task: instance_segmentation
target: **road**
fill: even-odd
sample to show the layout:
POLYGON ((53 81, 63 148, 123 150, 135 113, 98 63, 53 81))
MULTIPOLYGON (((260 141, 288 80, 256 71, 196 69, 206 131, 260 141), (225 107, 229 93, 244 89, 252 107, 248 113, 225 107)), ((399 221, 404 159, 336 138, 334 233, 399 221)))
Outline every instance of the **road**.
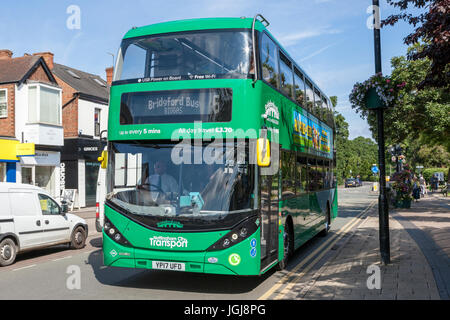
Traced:
POLYGON ((100 234, 95 231, 93 216, 88 218, 90 234, 85 248, 80 250, 72 250, 64 246, 60 246, 19 255, 16 264, 0 269, 0 288, 8 288, 8 290, 0 290, 0 299, 117 299, 186 300, 247 300, 283 298, 283 291, 289 290, 289 282, 298 280, 298 275, 309 270, 313 270, 323 264, 328 251, 334 250, 339 243, 339 239, 348 231, 349 225, 357 221, 356 217, 377 200, 377 195, 371 191, 371 184, 367 183, 363 187, 348 189, 339 189, 339 216, 333 223, 329 234, 326 238, 316 237, 295 252, 285 271, 270 271, 262 277, 238 277, 133 269, 112 268, 103 266, 100 234))

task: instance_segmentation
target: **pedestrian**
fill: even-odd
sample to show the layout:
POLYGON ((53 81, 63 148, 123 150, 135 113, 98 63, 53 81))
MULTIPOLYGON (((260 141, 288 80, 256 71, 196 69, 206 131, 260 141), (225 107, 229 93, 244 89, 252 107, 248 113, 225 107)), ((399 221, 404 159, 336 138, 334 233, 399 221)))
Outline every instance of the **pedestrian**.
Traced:
POLYGON ((414 178, 412 194, 413 194, 413 199, 414 197, 415 202, 418 202, 420 198, 421 189, 418 182, 417 178, 414 178))
POLYGON ((423 176, 424 175, 420 175, 419 182, 421 190, 422 197, 424 197, 428 193, 426 181, 423 176))
POLYGON ((437 179, 436 175, 433 175, 430 182, 431 182, 432 190, 433 192, 437 191, 438 187, 438 177, 437 179))

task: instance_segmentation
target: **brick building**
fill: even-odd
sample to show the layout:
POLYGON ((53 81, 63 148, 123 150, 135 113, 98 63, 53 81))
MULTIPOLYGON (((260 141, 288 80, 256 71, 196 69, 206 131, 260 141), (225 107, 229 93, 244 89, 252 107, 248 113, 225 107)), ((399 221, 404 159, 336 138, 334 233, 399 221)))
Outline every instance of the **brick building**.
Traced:
POLYGON ((13 57, 13 53, 9 50, 0 50, 0 167, 0 181, 31 183, 44 188, 52 195, 59 196, 60 189, 59 180, 60 151, 63 144, 62 107, 62 90, 47 64, 40 54, 31 55, 27 54, 21 57, 13 57))
POLYGON ((48 65, 53 65, 52 71, 58 83, 62 88, 62 112, 64 131, 64 145, 61 157, 61 185, 68 189, 77 189, 78 193, 77 205, 83 206, 94 206, 96 201, 96 193, 99 164, 97 159, 106 145, 106 136, 109 96, 109 84, 99 76, 53 62, 53 56, 48 55, 43 58, 49 61, 48 65))
MULTIPOLYGON (((70 67, 55 63, 53 53, 49 52, 26 54, 22 57, 13 57, 11 50, 0 50, 0 181, 20 182, 34 184, 47 189, 53 196, 58 197, 62 189, 77 189, 79 195, 77 201, 80 206, 95 205, 96 179, 99 165, 97 159, 107 142, 99 136, 107 127, 109 92, 109 84, 97 75, 90 74, 70 67), (36 149, 31 152, 33 145, 36 149)), ((112 68, 107 68, 107 79, 112 80, 112 68)))

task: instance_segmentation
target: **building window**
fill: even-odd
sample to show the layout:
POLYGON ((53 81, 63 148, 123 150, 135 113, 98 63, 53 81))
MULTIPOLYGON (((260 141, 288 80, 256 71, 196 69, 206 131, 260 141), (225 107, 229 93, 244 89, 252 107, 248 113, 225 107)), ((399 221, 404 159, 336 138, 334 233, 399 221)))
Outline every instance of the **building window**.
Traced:
POLYGON ((58 90, 44 86, 37 85, 35 86, 30 86, 28 90, 28 99, 29 97, 28 106, 28 121, 31 123, 42 123, 56 125, 61 125, 61 99, 60 90, 58 90))
POLYGON ((7 103, 7 90, 5 89, 0 89, 0 118, 5 118, 8 116, 7 103))
POLYGON ((94 117, 94 135, 96 136, 100 136, 100 119, 101 109, 97 108, 95 108, 94 117))

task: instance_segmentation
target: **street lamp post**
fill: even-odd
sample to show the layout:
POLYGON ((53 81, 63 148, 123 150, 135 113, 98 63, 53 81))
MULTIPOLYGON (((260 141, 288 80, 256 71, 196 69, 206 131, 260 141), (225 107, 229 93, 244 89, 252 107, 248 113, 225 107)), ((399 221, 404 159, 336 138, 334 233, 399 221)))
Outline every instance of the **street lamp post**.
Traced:
MULTIPOLYGON (((386 194, 385 159, 384 119, 384 110, 381 105, 376 110, 377 114, 378 136, 378 142, 379 146, 378 155, 379 165, 380 191, 378 204, 379 212, 379 230, 380 250, 382 263, 385 265, 390 263, 389 217, 389 209, 386 194)), ((380 25, 379 21, 374 21, 374 43, 375 65, 375 73, 382 73, 381 56, 380 31, 380 25)), ((379 0, 373 0, 373 10, 379 10, 379 0)), ((379 19, 381 15, 375 14, 373 19, 379 19)))

